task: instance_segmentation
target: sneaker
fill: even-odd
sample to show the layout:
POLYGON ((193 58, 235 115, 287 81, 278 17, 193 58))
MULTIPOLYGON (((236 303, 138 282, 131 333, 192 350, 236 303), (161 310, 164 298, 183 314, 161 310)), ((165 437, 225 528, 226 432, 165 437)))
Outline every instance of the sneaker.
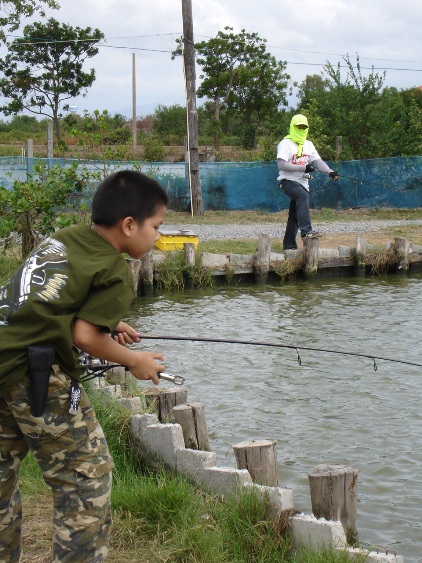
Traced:
POLYGON ((301 236, 302 239, 313 239, 318 238, 322 236, 322 233, 315 231, 311 231, 301 236))

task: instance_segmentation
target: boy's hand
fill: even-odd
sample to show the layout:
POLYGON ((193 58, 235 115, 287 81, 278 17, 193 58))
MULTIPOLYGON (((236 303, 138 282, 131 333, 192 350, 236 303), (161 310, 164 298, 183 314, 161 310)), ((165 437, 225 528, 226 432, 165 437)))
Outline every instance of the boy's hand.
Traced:
POLYGON ((133 360, 128 367, 130 371, 134 376, 136 378, 140 380, 152 380, 155 385, 159 383, 158 373, 164 371, 165 367, 156 360, 163 362, 165 361, 165 357, 161 354, 150 352, 134 352, 133 360))
POLYGON ((140 334, 136 331, 129 325, 121 320, 117 325, 113 334, 113 337, 115 341, 124 346, 127 344, 131 344, 140 342, 141 338, 140 334))

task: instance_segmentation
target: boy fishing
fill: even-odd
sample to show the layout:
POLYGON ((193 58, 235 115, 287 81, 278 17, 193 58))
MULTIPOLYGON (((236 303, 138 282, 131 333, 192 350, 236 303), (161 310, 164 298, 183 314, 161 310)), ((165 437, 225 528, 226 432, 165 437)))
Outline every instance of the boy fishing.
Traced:
POLYGON ((79 381, 84 369, 78 362, 79 350, 107 361, 127 366, 137 379, 158 382, 158 374, 164 370, 162 354, 129 350, 124 344, 141 341, 139 334, 122 320, 135 296, 133 275, 121 253, 138 259, 151 249, 159 238, 159 228, 167 212, 168 197, 165 191, 155 180, 135 171, 125 170, 111 175, 99 185, 92 202, 92 226, 76 225, 57 231, 41 243, 0 291, 0 562, 17 563, 21 556, 21 527, 22 511, 18 483, 19 466, 30 449, 43 472, 44 480, 52 489, 54 503, 52 562, 57 563, 98 563, 104 561, 107 555, 111 524, 110 494, 113 463, 103 432, 97 421, 90 402, 79 381))

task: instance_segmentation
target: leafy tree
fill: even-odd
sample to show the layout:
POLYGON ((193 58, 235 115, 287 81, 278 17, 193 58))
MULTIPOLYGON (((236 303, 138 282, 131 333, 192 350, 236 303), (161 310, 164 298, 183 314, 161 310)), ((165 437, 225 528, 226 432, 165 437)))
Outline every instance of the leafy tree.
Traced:
MULTIPOLYGON (((96 110, 91 114, 85 110, 83 118, 77 116, 77 122, 70 132, 74 137, 81 152, 81 158, 85 158, 100 159, 100 164, 98 168, 98 173, 94 175, 96 179, 101 180, 111 172, 110 161, 114 161, 113 166, 116 161, 127 162, 133 157, 133 148, 131 142, 131 133, 128 127, 124 128, 116 128, 116 123, 119 124, 119 113, 114 116, 110 116, 107 110, 100 111, 96 110)), ((68 123, 73 122, 69 119, 68 123)))
MULTIPOLYGON (((98 48, 94 45, 104 38, 104 34, 97 29, 93 30, 89 27, 83 29, 62 24, 51 18, 46 24, 38 23, 24 27, 24 38, 17 39, 8 45, 9 52, 4 59, 0 61, 0 69, 4 75, 0 82, 0 91, 4 97, 11 100, 0 108, 5 115, 16 114, 26 109, 33 113, 44 115, 53 119, 57 141, 60 143, 60 131, 59 110, 62 103, 82 93, 84 95, 95 79, 95 71, 84 72, 82 68, 84 61, 98 53, 98 48)), ((62 109, 68 109, 67 104, 62 109)))
POLYGON ((78 194, 82 191, 84 185, 83 176, 77 174, 77 163, 73 163, 67 168, 57 165, 49 169, 46 164, 41 163, 34 166, 34 171, 27 181, 15 180, 12 191, 0 186, 0 237, 10 237, 12 232, 21 238, 22 258, 29 254, 42 238, 54 231, 57 226, 63 227, 76 221, 76 216, 68 212, 78 194))
POLYGON ((314 74, 312 75, 307 75, 302 83, 298 84, 298 108, 302 107, 306 107, 315 96, 316 93, 321 92, 327 92, 330 84, 328 79, 323 77, 322 75, 314 74))
POLYGON ((0 4, 0 41, 5 41, 5 30, 14 31, 19 27, 21 17, 28 17, 33 16, 37 11, 40 16, 44 17, 45 13, 43 9, 43 4, 53 9, 59 9, 59 5, 53 0, 3 0, 0 4))
POLYGON ((286 104, 285 93, 289 76, 284 73, 285 63, 277 62, 266 50, 266 40, 262 39, 255 33, 249 33, 243 30, 238 34, 234 34, 232 27, 226 27, 224 32, 218 32, 216 37, 204 42, 197 43, 195 47, 198 54, 197 61, 204 73, 199 77, 203 80, 197 92, 199 97, 207 97, 214 102, 214 144, 218 149, 221 130, 221 113, 224 108, 231 108, 243 116, 245 129, 249 138, 244 142, 247 148, 255 146, 258 121, 270 112, 275 112, 280 104, 286 104))
POLYGON ((158 105, 154 114, 153 127, 153 131, 160 136, 163 143, 168 145, 175 144, 184 144, 184 137, 186 134, 186 129, 187 125, 186 120, 186 108, 176 104, 169 106, 158 105))
POLYGON ((324 68, 329 87, 328 91, 320 89, 314 92, 314 97, 317 101, 318 110, 324 121, 325 132, 332 140, 337 136, 343 136, 343 158, 355 159, 364 158, 369 158, 373 155, 367 153, 369 146, 378 144, 379 138, 379 132, 374 126, 375 107, 379 101, 385 77, 385 72, 381 75, 375 73, 373 68, 366 78, 362 73, 358 55, 355 68, 348 55, 344 59, 346 66, 346 75, 343 80, 340 62, 335 68, 331 63, 327 63, 324 68))

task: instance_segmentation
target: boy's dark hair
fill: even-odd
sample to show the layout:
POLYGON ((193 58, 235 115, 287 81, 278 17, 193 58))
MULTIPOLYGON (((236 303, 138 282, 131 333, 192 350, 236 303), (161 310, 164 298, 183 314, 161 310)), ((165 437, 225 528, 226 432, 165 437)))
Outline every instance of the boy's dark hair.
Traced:
POLYGON ((108 176, 100 183, 93 198, 92 205, 92 222, 99 225, 113 226, 126 217, 133 217, 137 222, 142 224, 147 219, 153 216, 159 207, 168 205, 168 195, 162 186, 155 180, 137 171, 129 170, 122 170, 108 176))

